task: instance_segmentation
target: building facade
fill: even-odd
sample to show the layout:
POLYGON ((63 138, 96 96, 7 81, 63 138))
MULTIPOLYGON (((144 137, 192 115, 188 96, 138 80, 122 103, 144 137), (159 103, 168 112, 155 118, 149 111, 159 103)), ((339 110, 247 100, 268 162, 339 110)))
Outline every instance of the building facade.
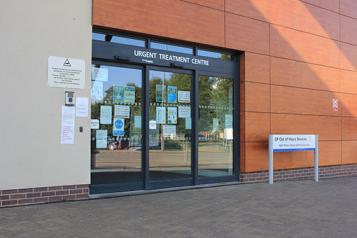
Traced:
MULTIPOLYGON (((157 0, 144 1, 136 0, 20 1, 7 2, 0 10, 0 25, 3 30, 0 77, 2 81, 0 143, 3 152, 0 161, 0 207, 58 201, 75 200, 133 191, 151 191, 164 188, 187 187, 230 182, 266 182, 268 175, 268 134, 319 134, 319 152, 321 177, 357 175, 357 3, 352 0, 157 0)), ((275 179, 280 180, 309 178, 313 176, 313 152, 297 152, 277 153, 275 157, 275 179)))

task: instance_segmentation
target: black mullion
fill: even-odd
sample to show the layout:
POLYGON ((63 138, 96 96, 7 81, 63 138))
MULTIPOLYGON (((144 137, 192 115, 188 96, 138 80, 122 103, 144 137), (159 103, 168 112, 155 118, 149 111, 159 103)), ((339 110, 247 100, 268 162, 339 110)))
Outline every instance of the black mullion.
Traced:
POLYGON ((142 161, 143 181, 144 189, 148 189, 149 175, 149 70, 147 66, 144 66, 143 75, 143 103, 142 112, 143 116, 142 125, 143 140, 142 157, 142 161))
POLYGON ((199 88, 199 84, 198 80, 199 80, 197 71, 194 71, 193 75, 192 86, 192 110, 191 114, 192 118, 192 129, 191 134, 192 132, 191 147, 192 169, 193 182, 194 186, 198 184, 198 115, 199 111, 198 109, 199 103, 199 99, 198 95, 199 91, 198 86, 199 88))
POLYGON ((234 112, 233 117, 233 131, 234 129, 233 136, 233 170, 235 177, 236 175, 236 180, 240 181, 240 127, 240 72, 240 66, 238 61, 235 77, 233 83, 234 83, 233 88, 234 86, 233 95, 233 108, 234 112))

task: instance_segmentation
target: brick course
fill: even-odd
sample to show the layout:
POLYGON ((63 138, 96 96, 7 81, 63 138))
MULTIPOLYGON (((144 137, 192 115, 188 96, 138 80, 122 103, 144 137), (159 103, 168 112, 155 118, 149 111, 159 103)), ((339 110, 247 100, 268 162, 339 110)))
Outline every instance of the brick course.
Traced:
POLYGON ((54 202, 75 200, 79 200, 88 199, 89 193, 88 185, 69 185, 67 186, 63 186, 43 187, 22 189, 0 190, 0 208, 5 207, 25 205, 34 204, 54 202))
MULTIPOLYGON (((274 181, 302 180, 307 179, 313 179, 314 173, 314 168, 297 168, 299 169, 277 170, 274 171, 274 181)), ((319 178, 326 178, 348 176, 357 176, 357 164, 351 164, 349 165, 325 166, 319 168, 319 178)), ((241 173, 240 180, 241 183, 247 183, 268 182, 268 171, 259 171, 261 172, 241 173)))

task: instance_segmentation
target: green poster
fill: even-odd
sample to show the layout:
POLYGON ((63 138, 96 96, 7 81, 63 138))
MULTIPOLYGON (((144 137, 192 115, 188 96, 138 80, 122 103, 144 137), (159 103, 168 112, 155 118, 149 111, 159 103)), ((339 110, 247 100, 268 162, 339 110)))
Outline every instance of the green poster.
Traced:
POLYGON ((166 87, 165 85, 161 85, 157 84, 156 87, 156 102, 165 102, 166 96, 166 87))
POLYGON ((122 86, 113 86, 113 104, 120 104, 124 103, 124 87, 122 86))
POLYGON ((124 90, 124 103, 127 104, 135 104, 135 87, 133 86, 126 86, 124 90))

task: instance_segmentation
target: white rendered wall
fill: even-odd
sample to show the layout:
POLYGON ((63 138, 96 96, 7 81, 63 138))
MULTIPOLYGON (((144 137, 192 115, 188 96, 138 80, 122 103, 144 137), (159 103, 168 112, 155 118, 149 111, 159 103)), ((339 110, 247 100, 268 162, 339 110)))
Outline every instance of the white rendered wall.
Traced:
POLYGON ((61 107, 64 103, 64 93, 66 89, 49 87, 47 83, 47 61, 49 56, 58 56, 85 59, 86 65, 86 80, 84 89, 70 90, 75 92, 76 96, 90 96, 91 35, 91 0, 13 0, 9 1, 2 1, 0 9, 0 148, 0 190, 8 189, 79 184, 90 184, 90 118, 76 118, 75 131, 75 145, 60 145, 61 117, 61 107), (84 133, 79 133, 79 126, 84 126, 84 133))

